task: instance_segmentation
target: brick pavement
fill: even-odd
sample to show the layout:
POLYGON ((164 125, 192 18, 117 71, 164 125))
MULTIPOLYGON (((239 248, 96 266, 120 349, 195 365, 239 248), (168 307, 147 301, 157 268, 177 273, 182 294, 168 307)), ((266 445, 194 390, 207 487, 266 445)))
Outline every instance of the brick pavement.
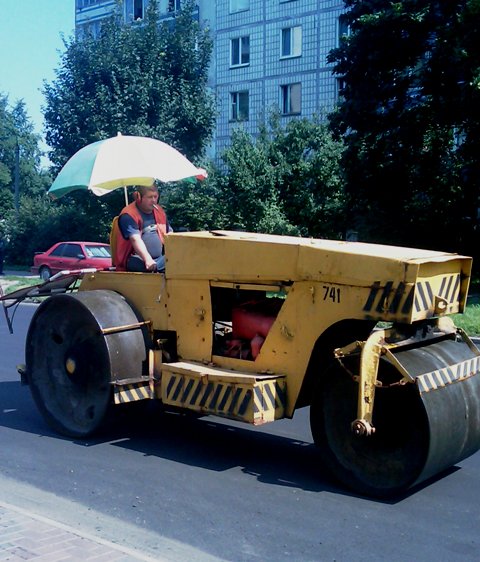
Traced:
POLYGON ((60 523, 0 501, 0 561, 37 561, 54 562, 67 561, 98 562, 127 562, 144 561, 151 562, 158 560, 104 540, 84 533, 60 523))

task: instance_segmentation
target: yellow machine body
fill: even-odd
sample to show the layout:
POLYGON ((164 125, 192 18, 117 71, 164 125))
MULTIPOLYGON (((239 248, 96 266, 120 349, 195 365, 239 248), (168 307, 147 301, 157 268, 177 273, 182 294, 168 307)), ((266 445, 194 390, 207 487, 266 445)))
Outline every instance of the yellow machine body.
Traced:
MULTIPOLYGON (((152 274, 97 272, 84 277, 80 290, 109 289, 123 294, 150 324, 153 331, 170 331, 175 333, 178 358, 182 360, 208 364, 246 374, 265 373, 285 377, 287 397, 284 416, 292 417, 316 341, 331 326, 345 320, 400 322, 409 324, 434 317, 463 312, 470 278, 471 258, 429 251, 361 243, 309 239, 237 232, 218 231, 172 234, 165 237, 166 275, 152 274), (224 320, 213 316, 212 289, 228 289, 239 294, 238 302, 249 301, 249 294, 265 293, 266 298, 282 298, 281 307, 256 359, 248 360, 214 354, 215 320, 224 320)), ((162 373, 162 365, 156 365, 157 372, 162 373)))

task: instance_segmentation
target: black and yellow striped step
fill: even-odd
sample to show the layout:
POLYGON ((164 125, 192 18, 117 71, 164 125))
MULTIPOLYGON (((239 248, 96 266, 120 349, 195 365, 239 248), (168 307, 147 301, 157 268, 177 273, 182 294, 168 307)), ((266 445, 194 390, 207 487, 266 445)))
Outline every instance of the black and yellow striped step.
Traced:
POLYGON ((278 419, 283 418, 286 405, 286 382, 284 376, 269 375, 257 373, 243 373, 214 367, 192 362, 176 362, 162 365, 161 388, 161 398, 163 403, 207 414, 213 414, 258 425, 278 419))
POLYGON ((153 382, 147 377, 143 377, 140 380, 136 379, 117 381, 113 382, 114 392, 114 400, 115 404, 119 404, 132 402, 147 399, 151 399, 155 398, 153 382))

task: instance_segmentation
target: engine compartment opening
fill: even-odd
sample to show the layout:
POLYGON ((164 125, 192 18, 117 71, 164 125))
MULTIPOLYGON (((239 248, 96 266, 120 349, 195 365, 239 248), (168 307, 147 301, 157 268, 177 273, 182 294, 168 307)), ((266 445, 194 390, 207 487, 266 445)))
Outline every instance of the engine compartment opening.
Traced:
POLYGON ((276 319, 285 301, 286 293, 254 289, 238 288, 211 287, 212 316, 213 332, 213 346, 212 353, 215 355, 253 361, 257 358, 272 326, 276 319))

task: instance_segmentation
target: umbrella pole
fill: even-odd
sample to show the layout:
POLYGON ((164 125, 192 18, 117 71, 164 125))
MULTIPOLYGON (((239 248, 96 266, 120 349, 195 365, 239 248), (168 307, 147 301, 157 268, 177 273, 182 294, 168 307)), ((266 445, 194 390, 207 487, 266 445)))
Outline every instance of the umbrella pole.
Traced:
POLYGON ((124 186, 125 203, 126 207, 128 204, 128 197, 127 186, 124 186))

